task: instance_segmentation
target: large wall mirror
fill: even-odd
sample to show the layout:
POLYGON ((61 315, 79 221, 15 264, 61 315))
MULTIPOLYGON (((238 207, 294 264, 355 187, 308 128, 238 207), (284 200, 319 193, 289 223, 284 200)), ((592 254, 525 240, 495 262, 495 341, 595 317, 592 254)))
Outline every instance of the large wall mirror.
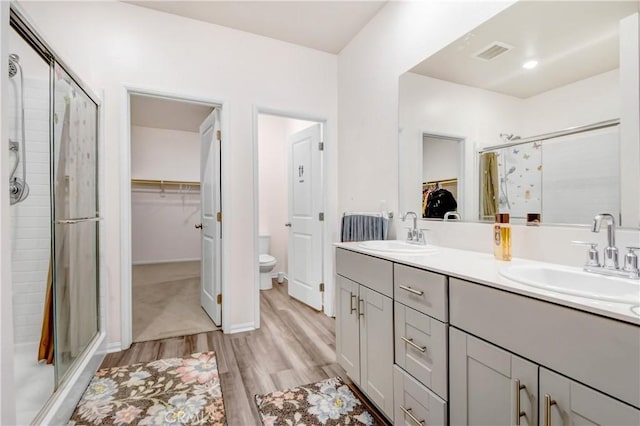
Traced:
POLYGON ((521 1, 513 5, 426 59, 399 78, 399 206, 401 211, 422 212, 422 218, 442 220, 493 221, 495 213, 510 213, 513 223, 525 223, 527 217, 540 217, 542 224, 588 225, 596 214, 606 212, 614 214, 625 228, 640 228, 640 115, 638 104, 639 57, 637 24, 640 1, 591 1, 551 2, 521 1))

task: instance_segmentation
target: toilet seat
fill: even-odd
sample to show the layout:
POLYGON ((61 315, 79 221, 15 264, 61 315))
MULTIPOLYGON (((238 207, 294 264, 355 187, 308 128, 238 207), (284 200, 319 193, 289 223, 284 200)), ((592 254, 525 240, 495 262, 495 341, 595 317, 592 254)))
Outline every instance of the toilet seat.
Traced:
POLYGON ((273 256, 266 254, 260 254, 259 257, 259 262, 261 266, 265 266, 273 263, 275 266, 276 260, 273 256))

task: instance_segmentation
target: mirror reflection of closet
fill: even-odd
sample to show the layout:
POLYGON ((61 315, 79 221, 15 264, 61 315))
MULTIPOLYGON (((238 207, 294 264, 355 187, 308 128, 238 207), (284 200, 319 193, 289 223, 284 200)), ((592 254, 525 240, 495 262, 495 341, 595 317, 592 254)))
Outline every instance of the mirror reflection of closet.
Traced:
POLYGON ((443 219, 447 213, 456 213, 460 211, 458 182, 461 154, 461 149, 463 141, 459 138, 425 133, 423 137, 422 152, 422 204, 421 208, 422 218, 431 219, 443 219))

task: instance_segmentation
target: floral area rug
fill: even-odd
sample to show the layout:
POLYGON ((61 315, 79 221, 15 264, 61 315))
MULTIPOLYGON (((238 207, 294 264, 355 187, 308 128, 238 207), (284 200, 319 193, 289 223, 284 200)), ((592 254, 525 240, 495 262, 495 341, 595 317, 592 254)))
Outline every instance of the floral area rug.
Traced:
POLYGON ((225 425, 225 412, 215 354, 214 352, 194 353, 187 358, 171 358, 119 367, 101 369, 95 375, 81 399, 70 420, 68 425, 185 425, 225 425))
POLYGON ((255 395, 256 401, 263 425, 267 426, 296 425, 302 426, 321 425, 335 426, 340 425, 351 425, 355 426, 366 425, 381 425, 385 424, 374 410, 365 405, 338 376, 337 377, 283 391, 278 391, 263 395, 255 395))

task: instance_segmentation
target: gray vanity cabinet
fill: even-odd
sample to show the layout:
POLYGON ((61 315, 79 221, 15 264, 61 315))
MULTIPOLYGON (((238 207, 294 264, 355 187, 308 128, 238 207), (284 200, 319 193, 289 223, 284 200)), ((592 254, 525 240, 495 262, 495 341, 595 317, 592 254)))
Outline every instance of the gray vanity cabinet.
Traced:
POLYGON ((450 360, 450 393, 449 397, 451 425, 491 425, 495 426, 524 425, 533 426, 537 424, 538 369, 537 365, 452 327, 449 330, 450 360), (516 418, 516 410, 520 415, 516 418))
POLYGON ((540 372, 540 398, 539 405, 540 425, 566 426, 581 425, 598 425, 617 426, 640 425, 640 411, 634 408, 558 374, 541 367, 540 372))
POLYGON ((392 299, 365 287, 360 285, 360 306, 359 311, 360 321, 359 325, 360 335, 360 360, 361 388, 378 407, 389 417, 393 417, 393 304, 392 299))
POLYGON ((338 306, 336 318, 336 350, 338 363, 344 368, 351 379, 386 416, 393 418, 393 338, 392 263, 384 260, 339 249, 336 254, 336 264, 338 296, 338 306))
POLYGON ((360 384, 360 355, 359 332, 359 319, 357 306, 359 298, 359 284, 338 275, 337 280, 338 297, 337 298, 338 306, 336 318, 336 333, 337 359, 338 363, 344 368, 347 374, 355 384, 360 384))

